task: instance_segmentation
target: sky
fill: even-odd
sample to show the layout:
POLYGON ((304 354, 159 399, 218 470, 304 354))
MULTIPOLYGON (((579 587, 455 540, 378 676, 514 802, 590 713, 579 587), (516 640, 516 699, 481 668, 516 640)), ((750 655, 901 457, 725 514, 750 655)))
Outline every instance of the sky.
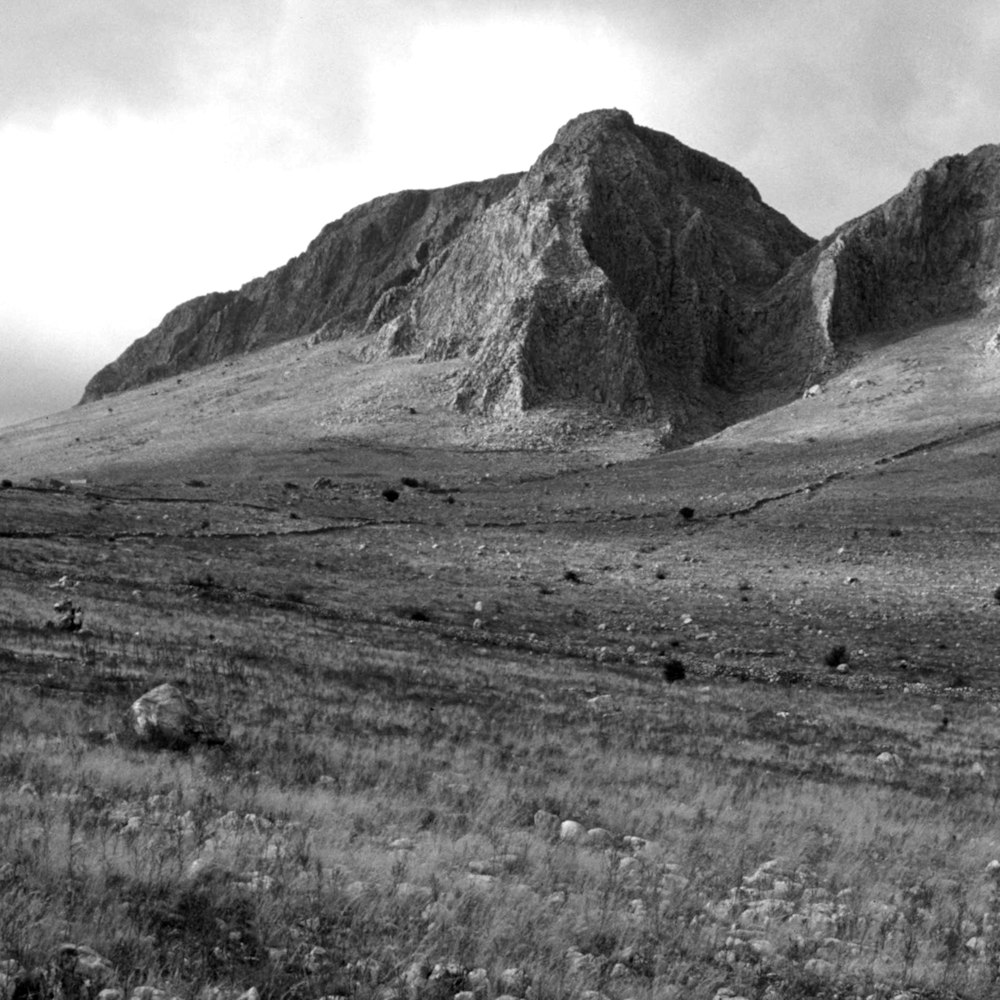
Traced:
POLYGON ((88 379, 181 302, 209 291, 235 288, 302 251, 323 225, 375 196, 407 188, 436 187, 528 168, 568 119, 594 107, 624 107, 636 120, 732 164, 754 182, 767 202, 817 238, 898 192, 914 172, 942 157, 1000 139, 1000 6, 989 0, 697 0, 91 0, 1 0, 0 5, 0 426, 63 409, 77 402, 88 379))

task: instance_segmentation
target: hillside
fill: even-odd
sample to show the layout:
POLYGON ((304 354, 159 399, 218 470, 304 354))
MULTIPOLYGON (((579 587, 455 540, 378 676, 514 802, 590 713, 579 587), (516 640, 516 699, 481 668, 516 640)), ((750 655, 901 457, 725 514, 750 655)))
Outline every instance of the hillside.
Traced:
POLYGON ((177 306, 150 332, 90 379, 83 396, 83 402, 188 371, 209 363, 307 334, 323 340, 362 330, 372 307, 387 290, 408 282, 450 245, 454 238, 496 200, 503 197, 519 179, 516 174, 478 183, 469 183, 432 191, 411 191, 385 196, 359 207, 324 228, 303 253, 263 277, 254 279, 235 291, 209 294, 177 306))

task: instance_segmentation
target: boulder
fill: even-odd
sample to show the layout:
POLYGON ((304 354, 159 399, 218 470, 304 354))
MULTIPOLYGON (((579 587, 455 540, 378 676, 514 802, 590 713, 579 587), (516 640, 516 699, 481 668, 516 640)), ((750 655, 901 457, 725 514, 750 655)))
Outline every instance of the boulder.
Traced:
POLYGON ((146 692, 131 705, 129 713, 130 728, 139 742, 157 748, 186 750, 195 744, 214 745, 224 744, 226 740, 221 722, 198 705, 173 684, 164 683, 146 692))
POLYGON ((581 823, 573 820, 565 820, 560 824, 559 831, 559 839, 565 842, 572 843, 582 842, 586 835, 586 830, 581 823))
POLYGON ((104 990, 111 989, 116 981, 116 972, 110 961, 88 946, 64 942, 59 948, 53 962, 53 971, 57 986, 63 997, 70 998, 95 997, 104 990))

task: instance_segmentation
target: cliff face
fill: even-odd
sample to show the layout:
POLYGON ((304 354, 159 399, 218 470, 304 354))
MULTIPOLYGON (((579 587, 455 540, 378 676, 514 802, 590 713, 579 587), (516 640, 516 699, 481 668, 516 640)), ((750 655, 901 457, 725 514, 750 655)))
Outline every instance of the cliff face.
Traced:
POLYGON ((515 189, 465 231, 439 266, 379 305, 369 325, 377 352, 420 351, 425 359, 467 355, 474 361, 456 400, 460 406, 484 413, 512 413, 549 400, 580 398, 604 404, 615 412, 682 419, 700 385, 726 381, 734 352, 730 340, 740 336, 738 318, 814 242, 762 202, 754 186, 733 169, 662 134, 637 126, 625 111, 586 113, 567 124, 515 189))
POLYGON ((520 175, 509 175, 478 183, 469 183, 432 191, 408 191, 386 196, 352 210, 339 220, 326 226, 299 257, 234 291, 203 296, 176 307, 149 334, 133 343, 120 357, 96 374, 86 386, 83 402, 198 367, 231 355, 313 332, 328 338, 362 330, 373 306, 386 291, 412 280, 475 219, 516 185, 520 175))
POLYGON ((900 330, 934 320, 996 308, 1000 297, 1000 146, 982 146, 967 155, 947 157, 915 175, 904 190, 880 206, 841 227, 797 261, 748 322, 750 346, 764 338, 797 344, 799 351, 819 361, 833 356, 840 345, 859 335, 900 330))

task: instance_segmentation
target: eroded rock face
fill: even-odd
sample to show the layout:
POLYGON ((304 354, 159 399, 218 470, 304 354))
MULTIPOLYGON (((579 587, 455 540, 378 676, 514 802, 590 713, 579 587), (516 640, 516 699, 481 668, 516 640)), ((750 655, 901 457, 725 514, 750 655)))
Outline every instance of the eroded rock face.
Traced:
POLYGON ((82 402, 187 371, 226 357, 310 333, 317 333, 322 340, 361 330, 374 306, 385 293, 414 279, 482 212, 514 187, 520 175, 511 175, 430 191, 407 191, 382 197, 358 207, 324 228, 305 252, 261 278, 251 281, 236 291, 214 293, 186 302, 170 312, 154 330, 131 345, 120 357, 96 374, 87 385, 82 402))
POLYGON ((814 242, 762 201, 753 185, 732 168, 665 135, 636 125, 625 111, 597 111, 570 121, 514 190, 462 234, 441 264, 395 295, 374 313, 369 328, 381 353, 419 350, 426 359, 471 356, 474 364, 455 400, 460 407, 480 412, 511 414, 540 403, 574 399, 603 404, 616 413, 682 418, 704 382, 724 384, 730 375, 743 313, 814 242))
POLYGON ((879 331, 893 332, 941 318, 996 308, 1000 294, 1000 146, 981 146, 967 155, 949 156, 916 173, 904 190, 880 206, 842 226, 796 262, 774 289, 752 322, 751 344, 763 336, 792 343, 797 334, 799 347, 816 358, 833 356, 838 346, 856 336, 879 331))

